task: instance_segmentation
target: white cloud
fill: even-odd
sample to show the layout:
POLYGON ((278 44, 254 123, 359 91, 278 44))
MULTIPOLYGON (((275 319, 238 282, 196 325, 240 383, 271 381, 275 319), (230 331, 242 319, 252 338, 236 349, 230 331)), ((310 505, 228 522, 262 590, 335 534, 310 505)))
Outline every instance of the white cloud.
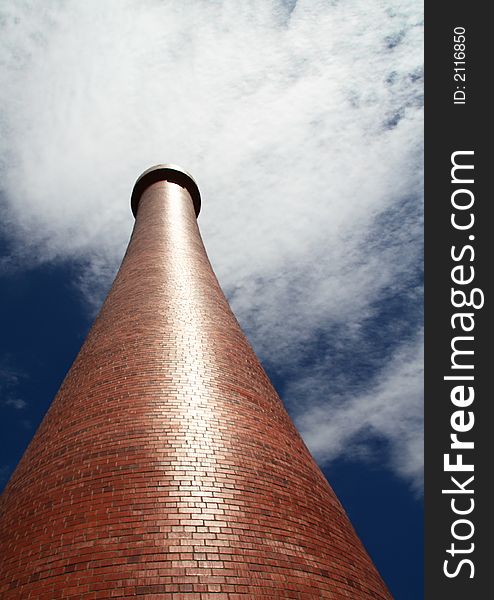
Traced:
POLYGON ((423 337, 421 333, 416 339, 401 346, 387 365, 377 373, 371 384, 364 390, 357 390, 344 395, 332 395, 330 377, 320 369, 299 381, 287 395, 304 394, 306 403, 310 408, 296 416, 296 422, 306 442, 319 463, 326 463, 340 456, 355 457, 369 455, 372 440, 376 438, 384 439, 390 444, 386 461, 397 473, 411 480, 416 490, 421 491, 423 483, 423 337))
POLYGON ((6 406, 10 406, 16 409, 16 410, 20 410, 24 409, 27 405, 27 403, 23 400, 19 398, 12 397, 5 399, 4 403, 6 406))
POLYGON ((1 357, 0 360, 0 390, 4 388, 13 386, 17 385, 22 375, 15 370, 9 366, 7 358, 1 357))
POLYGON ((24 409, 27 405, 26 401, 16 396, 15 391, 20 382, 26 375, 14 369, 9 365, 10 361, 5 357, 0 357, 0 404, 19 410, 24 409))
MULTIPOLYGON (((359 345, 363 323, 376 313, 376 305, 390 295, 409 293, 420 264, 422 155, 422 44, 421 5, 414 0, 323 2, 318 0, 229 2, 136 0, 44 1, 42 7, 21 1, 3 6, 1 19, 0 132, 5 143, 0 159, 5 201, 4 226, 15 246, 15 255, 7 265, 21 267, 37 262, 74 258, 83 266, 77 283, 87 298, 97 306, 122 257, 132 224, 128 201, 133 182, 143 169, 158 162, 179 163, 195 175, 204 197, 200 225, 212 263, 234 309, 261 356, 272 364, 298 366, 316 333, 346 324, 348 339, 339 343, 359 345)), ((408 469, 396 459, 394 467, 406 475, 408 469)))

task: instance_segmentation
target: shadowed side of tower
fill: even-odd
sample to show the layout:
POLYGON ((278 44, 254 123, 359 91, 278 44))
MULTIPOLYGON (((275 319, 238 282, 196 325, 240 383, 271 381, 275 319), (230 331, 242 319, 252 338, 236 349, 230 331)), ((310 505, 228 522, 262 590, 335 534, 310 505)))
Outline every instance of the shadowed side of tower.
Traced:
POLYGON ((126 597, 193 599, 281 598, 306 599, 387 599, 391 597, 350 524, 346 514, 301 439, 231 311, 208 261, 196 222, 201 195, 192 177, 176 167, 162 165, 146 171, 136 184, 131 202, 136 222, 125 258, 108 296, 80 352, 2 496, 0 520, 1 598, 88 599, 126 597))

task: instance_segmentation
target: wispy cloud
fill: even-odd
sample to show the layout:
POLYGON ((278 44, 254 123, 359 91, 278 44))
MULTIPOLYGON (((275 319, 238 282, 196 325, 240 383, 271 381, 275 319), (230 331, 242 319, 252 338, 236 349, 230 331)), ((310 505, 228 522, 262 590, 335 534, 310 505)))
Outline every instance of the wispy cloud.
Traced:
POLYGON ((423 340, 420 334, 417 339, 402 345, 394 354, 390 362, 377 373, 373 380, 362 388, 339 394, 332 394, 331 381, 321 367, 307 377, 299 380, 289 394, 298 393, 305 395, 309 407, 299 412, 296 421, 305 440, 317 459, 322 463, 326 463, 339 456, 355 457, 384 460, 399 474, 411 480, 415 488, 420 492, 423 483, 423 340), (372 455, 372 440, 383 439, 389 443, 386 450, 380 448, 378 456, 372 455))
POLYGON ((13 408, 19 410, 25 409, 27 405, 26 401, 17 396, 17 388, 20 382, 26 375, 11 367, 8 360, 5 357, 0 360, 0 405, 13 408))
POLYGON ((4 401, 4 405, 12 407, 18 410, 24 409, 27 405, 26 401, 23 400, 19 398, 13 397, 9 397, 4 401))
MULTIPOLYGON (((124 251, 132 222, 127 200, 135 177, 151 164, 169 161, 184 165, 198 179, 204 201, 200 224, 210 258, 234 309, 262 358, 289 379, 311 419, 307 401, 321 405, 309 386, 311 369, 319 369, 321 393, 327 393, 326 379, 340 382, 359 395, 345 394, 349 406, 362 406, 380 394, 383 404, 396 402, 392 393, 376 385, 376 372, 391 383, 403 376, 402 347, 418 343, 421 251, 422 133, 422 37, 421 6, 414 0, 323 2, 315 0, 292 2, 256 0, 241 3, 194 1, 45 1, 42 10, 27 2, 3 4, 0 49, 4 64, 0 78, 0 132, 6 143, 0 157, 5 205, 4 226, 15 249, 8 268, 61 259, 75 259, 81 267, 77 285, 95 307, 101 300, 124 251), (368 326, 379 318, 389 342, 380 344, 381 356, 358 373, 336 357, 357 354, 364 344, 372 355, 368 326), (382 309, 391 302, 403 311, 399 319, 382 309), (319 351, 322 338, 325 351, 315 366, 306 359, 319 351)), ((413 421, 410 443, 406 447, 394 442, 393 432, 369 417, 368 426, 391 442, 391 466, 415 482, 417 460, 407 452, 413 444, 420 446, 420 431, 408 411, 395 415, 403 431, 413 421)), ((348 447, 329 440, 327 445, 348 453, 348 447)), ((405 381, 420 381, 418 371, 412 371, 405 381)), ((339 387, 330 392, 343 400, 339 387)), ((307 437, 311 428, 302 420, 307 437)))
POLYGON ((0 360, 0 385, 3 389, 3 387, 12 386, 16 385, 19 381, 21 375, 8 364, 8 361, 5 357, 0 360))

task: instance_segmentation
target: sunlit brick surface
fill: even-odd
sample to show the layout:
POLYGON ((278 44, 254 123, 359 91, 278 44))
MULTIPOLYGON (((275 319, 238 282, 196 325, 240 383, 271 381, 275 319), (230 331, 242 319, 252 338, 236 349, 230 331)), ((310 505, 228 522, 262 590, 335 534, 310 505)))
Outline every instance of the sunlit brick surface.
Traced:
POLYGON ((382 599, 391 597, 355 534, 344 511, 299 436, 234 317, 212 271, 201 240, 189 193, 177 184, 164 181, 152 184, 142 195, 132 239, 112 289, 64 383, 2 496, 0 521, 1 599, 61 599, 132 598, 188 600, 217 599, 382 599))

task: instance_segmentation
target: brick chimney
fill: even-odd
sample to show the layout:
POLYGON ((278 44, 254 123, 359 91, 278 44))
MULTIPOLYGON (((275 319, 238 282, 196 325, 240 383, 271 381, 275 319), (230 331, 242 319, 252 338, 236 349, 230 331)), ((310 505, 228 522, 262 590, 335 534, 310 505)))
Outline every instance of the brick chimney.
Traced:
POLYGON ((199 189, 190 175, 173 165, 160 165, 147 170, 136 182, 131 202, 136 221, 122 266, 97 318, 51 406, 2 495, 0 506, 0 596, 4 599, 63 599, 131 598, 189 600, 309 599, 358 600, 391 598, 339 502, 300 437, 235 318, 211 268, 196 222, 201 203, 199 189))

